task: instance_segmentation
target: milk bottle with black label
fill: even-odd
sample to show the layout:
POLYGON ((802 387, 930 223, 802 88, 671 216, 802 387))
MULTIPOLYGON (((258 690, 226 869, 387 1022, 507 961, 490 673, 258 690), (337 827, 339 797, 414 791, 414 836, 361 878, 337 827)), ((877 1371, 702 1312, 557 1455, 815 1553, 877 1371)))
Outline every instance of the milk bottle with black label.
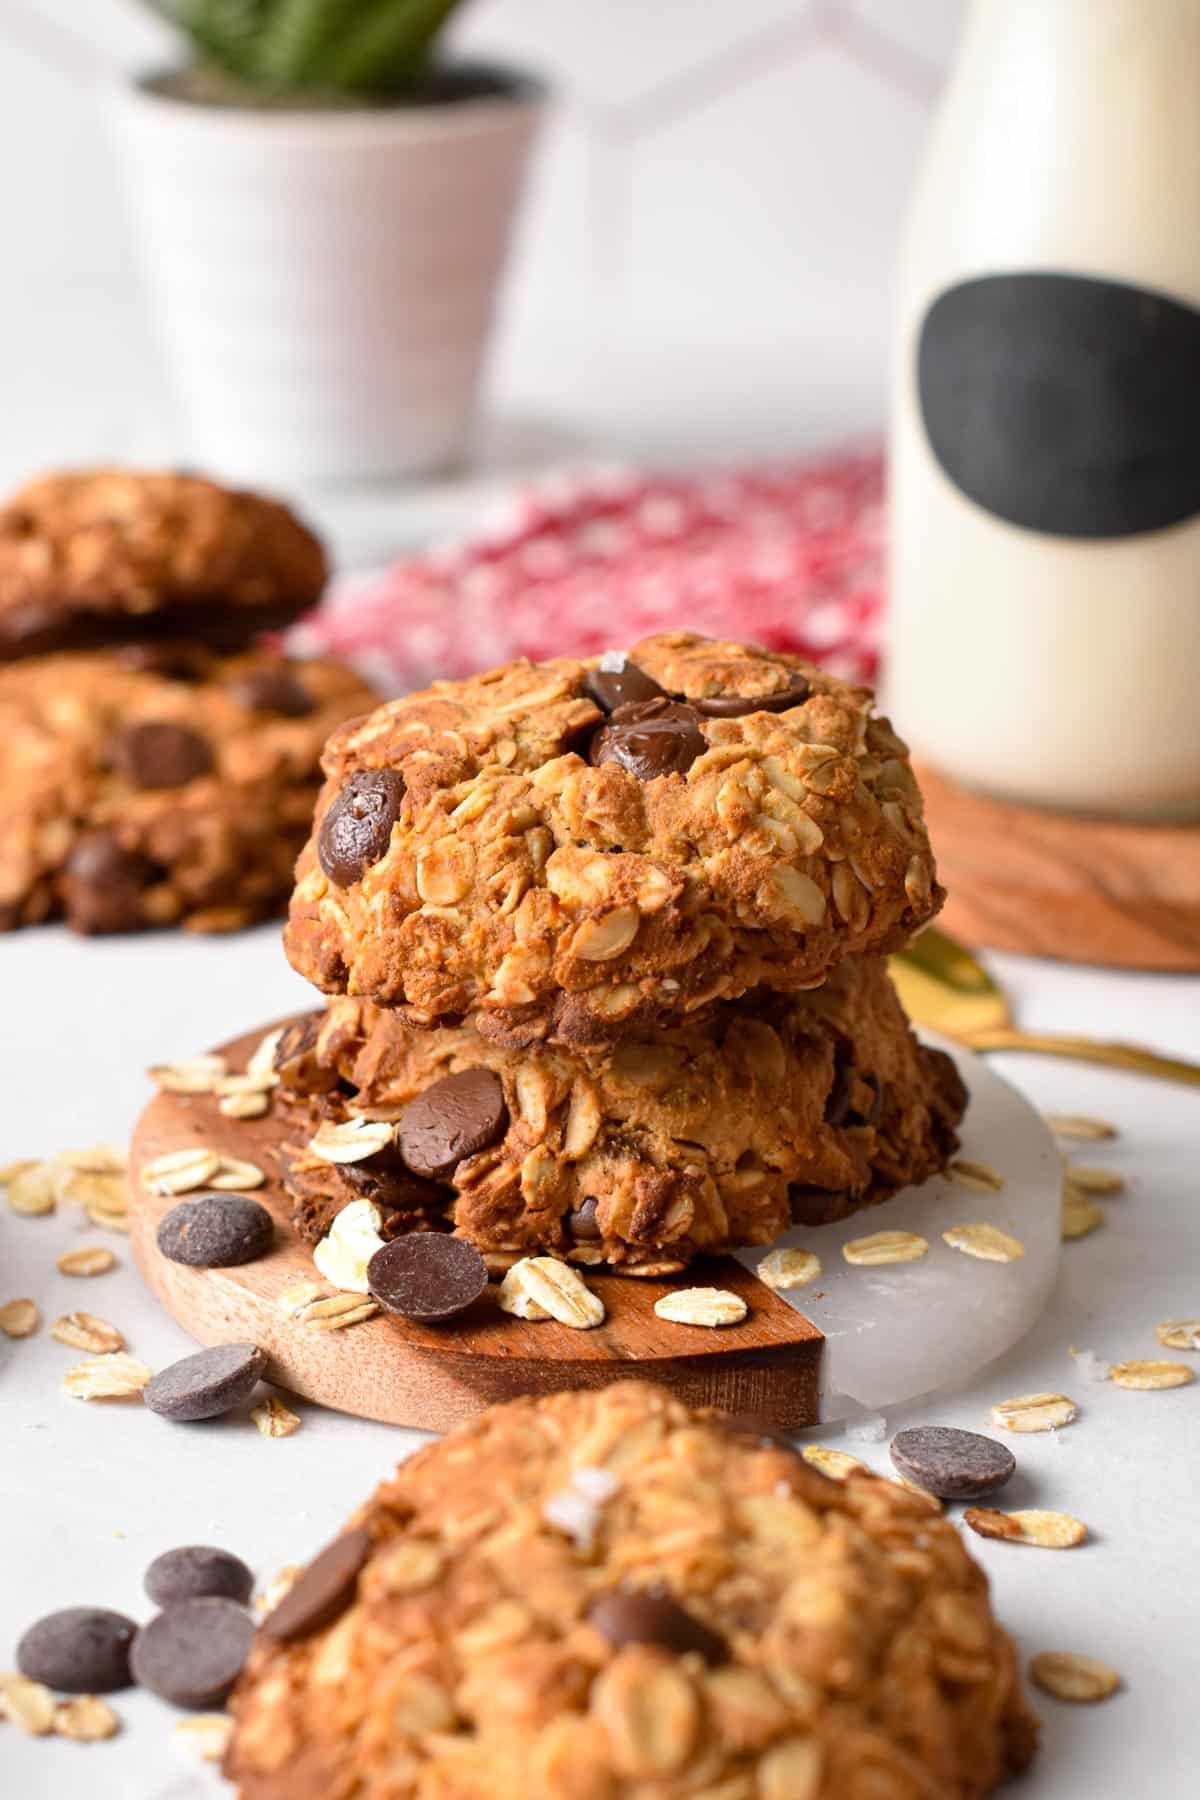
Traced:
POLYGON ((902 282, 891 443, 891 597, 888 702, 897 724, 920 753, 963 782, 1006 798, 1100 814, 1168 818, 1200 817, 1200 0, 973 0, 957 65, 933 131, 911 218, 902 282))

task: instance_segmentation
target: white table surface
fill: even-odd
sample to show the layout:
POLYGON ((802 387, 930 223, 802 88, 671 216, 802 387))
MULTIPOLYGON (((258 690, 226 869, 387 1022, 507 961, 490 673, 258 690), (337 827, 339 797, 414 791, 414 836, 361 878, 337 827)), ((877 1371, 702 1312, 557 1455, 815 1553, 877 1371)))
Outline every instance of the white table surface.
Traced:
MULTIPOLYGON (((997 1608, 1026 1658, 1041 1648, 1070 1648, 1104 1657, 1124 1674, 1126 1691, 1102 1707, 1069 1707, 1038 1697, 1045 1744, 1034 1774, 1019 1790, 1029 1800, 1194 1795, 1200 1763, 1197 1604, 1200 1597, 1200 1387, 1144 1394, 1085 1383, 1068 1353, 1072 1344, 1112 1359, 1156 1355, 1155 1321, 1200 1313, 1200 1092, 1065 1063, 1007 1056, 994 1062, 1042 1107, 1102 1114, 1121 1128, 1118 1143, 1080 1150, 1128 1176, 1128 1195, 1109 1203, 1107 1228, 1066 1247, 1056 1300, 1032 1335, 960 1394, 887 1418, 887 1432, 921 1420, 985 1428, 990 1401, 1049 1387, 1070 1393, 1084 1408, 1079 1423, 1055 1435, 1013 1439, 1021 1467, 1004 1503, 1067 1509, 1087 1520, 1093 1541, 1069 1554, 970 1540, 994 1580, 997 1608)), ((183 1542, 217 1542, 242 1554, 261 1578, 314 1552, 376 1480, 422 1436, 303 1407, 303 1430, 284 1441, 262 1439, 245 1417, 194 1427, 172 1426, 134 1405, 80 1403, 61 1394, 59 1375, 78 1355, 50 1339, 46 1325, 61 1312, 82 1306, 118 1323, 136 1354, 157 1368, 190 1348, 185 1336, 140 1288, 123 1239, 112 1237, 120 1269, 90 1282, 58 1276, 55 1255, 85 1235, 72 1209, 41 1220, 0 1213, 0 1297, 34 1296, 46 1321, 36 1338, 0 1344, 0 1667, 10 1665, 19 1631, 51 1608, 89 1602, 148 1616, 140 1576, 155 1553, 183 1542)), ((152 1060, 192 1052, 310 1001, 306 987, 286 968, 274 929, 210 942, 175 936, 83 942, 49 928, 0 939, 0 1162, 126 1135, 149 1091, 141 1070, 152 1060)), ((18 1800, 173 1800, 228 1792, 173 1743, 174 1713, 148 1695, 132 1692, 114 1697, 125 1730, 114 1742, 95 1745, 28 1739, 0 1725, 0 1796, 18 1800)), ((1200 980, 1117 975, 997 958, 1024 1024, 1133 1038, 1200 1059, 1200 980)), ((886 1470, 886 1445, 815 1433, 886 1470)))

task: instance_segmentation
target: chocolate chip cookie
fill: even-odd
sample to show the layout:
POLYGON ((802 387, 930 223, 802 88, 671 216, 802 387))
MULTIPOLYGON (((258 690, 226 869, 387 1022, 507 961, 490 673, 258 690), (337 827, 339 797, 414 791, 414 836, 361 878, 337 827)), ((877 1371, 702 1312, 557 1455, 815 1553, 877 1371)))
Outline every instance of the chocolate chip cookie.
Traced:
POLYGON ((28 484, 0 510, 0 659, 102 645, 128 638, 189 637, 227 648, 245 645, 258 633, 285 625, 315 604, 329 574, 324 551, 312 533, 283 505, 251 493, 237 492, 192 475, 102 468, 52 475, 28 484))
POLYGON ((6 799, 0 822, 0 929, 62 916, 80 933, 107 933, 181 923, 198 930, 232 929, 280 910, 291 885, 293 864, 311 822, 322 743, 336 724, 375 705, 377 697, 353 673, 332 663, 293 663, 263 649, 227 656, 194 645, 136 644, 116 649, 32 658, 0 669, 0 768, 6 799))
POLYGON ((548 1037, 576 1043, 674 1017, 758 986, 794 992, 817 984, 842 957, 898 948, 942 903, 906 747, 872 711, 872 695, 790 658, 676 632, 645 639, 626 656, 516 664, 402 698, 332 737, 313 838, 300 861, 286 942, 293 966, 327 992, 361 994, 429 1025, 468 1014, 514 1043, 548 1037))
POLYGON ((717 1006, 655 1033, 585 1050, 545 1044, 515 1051, 464 1025, 432 1032, 412 1029, 393 1011, 345 998, 293 1029, 278 1050, 282 1092, 298 1101, 288 1173, 297 1227, 310 1242, 322 1238, 343 1205, 366 1197, 380 1208, 385 1238, 415 1230, 452 1229, 478 1245, 495 1268, 538 1249, 643 1275, 682 1268, 698 1253, 771 1242, 795 1220, 813 1225, 835 1220, 940 1171, 953 1153, 966 1097, 950 1058, 916 1043, 882 962, 860 957, 840 965, 823 988, 793 997, 763 993, 717 1006), (365 1116, 382 1124, 374 1133, 340 1134, 330 1147, 315 1135, 322 1122, 365 1116))
POLYGON ((901 1485, 861 1471, 840 1482, 721 1414, 688 1410, 663 1389, 634 1382, 497 1406, 406 1461, 304 1574, 260 1629, 230 1704, 235 1723, 225 1770, 244 1800, 399 1800, 403 1796, 472 1800, 684 1800, 685 1796, 730 1800, 980 1800, 1032 1759, 1038 1731, 1021 1689, 1013 1644, 992 1615, 986 1579, 954 1527, 901 1485))

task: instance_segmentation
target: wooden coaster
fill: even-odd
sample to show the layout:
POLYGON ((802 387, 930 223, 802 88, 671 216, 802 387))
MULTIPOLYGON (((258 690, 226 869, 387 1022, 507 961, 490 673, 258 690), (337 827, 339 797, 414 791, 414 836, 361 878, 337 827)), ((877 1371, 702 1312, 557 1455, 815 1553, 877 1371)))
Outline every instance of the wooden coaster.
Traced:
MULTIPOLYGON (((777 1429, 792 1432, 818 1422, 819 1367, 824 1339, 819 1329, 730 1257, 697 1264, 684 1277, 655 1281, 582 1272, 607 1307, 604 1325, 583 1332, 548 1321, 530 1324, 500 1312, 494 1285, 471 1312, 444 1326, 429 1327, 382 1315, 341 1330, 324 1331, 284 1317, 278 1302, 283 1291, 306 1279, 319 1280, 308 1246, 295 1233, 279 1174, 279 1154, 291 1128, 288 1109, 276 1100, 264 1118, 240 1121, 221 1115, 215 1096, 160 1093, 138 1123, 131 1149, 131 1245, 141 1274, 175 1319, 201 1344, 251 1340, 270 1355, 269 1379, 299 1396, 357 1416, 440 1432, 500 1400, 564 1388, 592 1388, 635 1376, 665 1382, 686 1402, 758 1415, 777 1429), (167 1151, 199 1146, 260 1166, 267 1184, 254 1192, 276 1220, 276 1249, 260 1261, 230 1269, 194 1269, 165 1259, 156 1248, 157 1225, 178 1199, 146 1193, 139 1176, 145 1164, 167 1151), (741 1324, 717 1329, 683 1326, 658 1319, 653 1302, 672 1289, 694 1284, 724 1287, 745 1296, 751 1311, 741 1324)), ((240 1071, 270 1025, 219 1047, 231 1071, 240 1071)))
POLYGON ((1141 824, 1090 819, 1005 803, 971 792, 926 765, 918 770, 941 880, 950 895, 940 923, 967 944, 1109 966, 1165 971, 1200 970, 1200 825, 1141 824))

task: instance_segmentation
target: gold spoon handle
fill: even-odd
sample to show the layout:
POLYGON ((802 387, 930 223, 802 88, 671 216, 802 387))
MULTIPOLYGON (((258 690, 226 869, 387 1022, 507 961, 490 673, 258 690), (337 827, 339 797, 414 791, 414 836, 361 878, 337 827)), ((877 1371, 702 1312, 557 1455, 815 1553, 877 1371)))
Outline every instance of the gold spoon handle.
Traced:
POLYGON ((1101 1064, 1171 1081, 1200 1087, 1200 1066, 1182 1059, 1165 1057, 1139 1046, 1075 1036, 1030 1032, 1006 1027, 963 1033, 962 1042, 975 1051, 1021 1051, 1101 1064))

